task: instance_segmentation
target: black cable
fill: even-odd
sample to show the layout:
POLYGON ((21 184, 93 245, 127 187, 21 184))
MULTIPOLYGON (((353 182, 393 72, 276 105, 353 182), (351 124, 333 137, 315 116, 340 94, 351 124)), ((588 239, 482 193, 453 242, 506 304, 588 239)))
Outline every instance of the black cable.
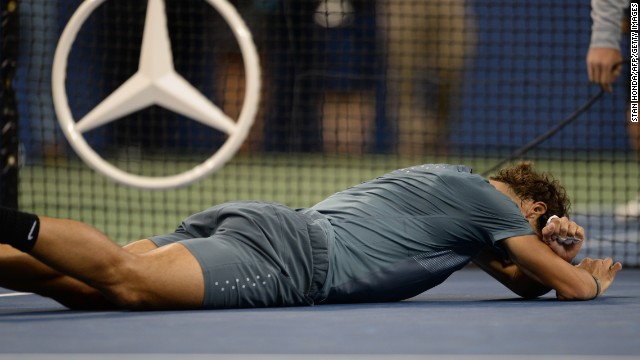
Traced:
MULTIPOLYGON (((593 105, 598 99, 602 97, 605 91, 602 87, 599 92, 591 97, 586 102, 567 117, 546 132, 515 151, 508 157, 502 160, 489 169, 480 174, 485 177, 486 177, 506 163, 511 161, 521 156, 530 150, 557 133, 563 128, 572 122, 593 105)), ((630 62, 626 60, 613 65, 612 70, 621 65, 630 62)))
POLYGON ((554 135, 581 115, 585 111, 591 107, 604 93, 604 89, 601 89, 598 93, 594 95, 586 102, 569 116, 553 127, 545 133, 539 136, 529 143, 515 151, 508 157, 499 162, 489 169, 483 172, 481 176, 486 176, 493 172, 506 163, 511 161, 521 156, 547 139, 554 135))

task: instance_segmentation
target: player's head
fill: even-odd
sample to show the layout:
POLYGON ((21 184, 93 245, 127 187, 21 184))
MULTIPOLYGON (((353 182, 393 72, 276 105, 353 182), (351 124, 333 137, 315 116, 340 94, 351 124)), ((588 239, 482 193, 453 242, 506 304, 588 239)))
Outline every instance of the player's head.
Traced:
POLYGON ((506 184, 519 201, 519 206, 534 228, 540 234, 546 223, 547 219, 553 215, 556 215, 560 217, 567 216, 570 206, 570 201, 563 186, 558 181, 548 174, 537 172, 534 168, 532 163, 528 162, 522 162, 522 163, 502 169, 494 176, 489 179, 506 184))

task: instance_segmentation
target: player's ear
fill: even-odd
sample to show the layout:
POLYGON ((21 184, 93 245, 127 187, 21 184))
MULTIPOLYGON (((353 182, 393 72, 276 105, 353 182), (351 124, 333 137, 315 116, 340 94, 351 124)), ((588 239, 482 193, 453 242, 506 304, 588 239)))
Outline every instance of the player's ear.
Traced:
POLYGON ((547 211, 547 207, 546 203, 538 201, 533 203, 528 209, 526 215, 527 219, 538 235, 540 236, 542 229, 545 225, 546 220, 542 218, 547 211))
POLYGON ((547 207, 546 203, 539 201, 538 202, 534 202, 530 208, 529 207, 529 212, 536 217, 538 217, 544 215, 547 211, 547 207))

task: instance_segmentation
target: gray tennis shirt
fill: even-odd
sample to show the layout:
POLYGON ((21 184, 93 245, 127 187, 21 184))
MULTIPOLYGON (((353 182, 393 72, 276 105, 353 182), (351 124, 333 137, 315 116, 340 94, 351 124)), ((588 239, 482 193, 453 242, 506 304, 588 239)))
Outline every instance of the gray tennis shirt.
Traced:
POLYGON ((419 294, 439 284, 454 272, 462 268, 482 247, 491 246, 500 251, 499 241, 514 236, 536 234, 513 201, 495 189, 486 179, 471 173, 471 169, 462 165, 429 164, 398 170, 335 194, 311 208, 326 216, 331 225, 335 236, 330 245, 330 270, 323 290, 328 296, 325 302, 374 302, 403 300, 419 294))

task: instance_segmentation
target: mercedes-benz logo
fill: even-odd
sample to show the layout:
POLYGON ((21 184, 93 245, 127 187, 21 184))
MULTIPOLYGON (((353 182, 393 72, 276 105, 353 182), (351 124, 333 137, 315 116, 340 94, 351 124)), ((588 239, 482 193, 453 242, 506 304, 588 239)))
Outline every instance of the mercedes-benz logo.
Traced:
POLYGON ((246 137, 254 119, 258 107, 260 86, 260 72, 258 55, 249 30, 233 6, 225 0, 205 0, 220 13, 230 26, 240 46, 246 75, 246 89, 243 107, 236 122, 229 117, 177 72, 174 67, 170 38, 168 32, 164 0, 148 0, 138 71, 76 123, 69 108, 65 84, 68 57, 77 33, 90 14, 106 0, 86 0, 78 8, 63 31, 56 50, 52 71, 52 88, 54 105, 59 122, 66 137, 79 156, 90 166, 104 175, 126 185, 148 189, 163 189, 181 186, 194 182, 216 170, 226 163, 237 151, 246 137), (83 137, 84 133, 151 105, 157 105, 192 119, 228 135, 226 142, 209 159, 184 173, 163 177, 146 177, 125 172, 106 161, 91 148, 83 137))

